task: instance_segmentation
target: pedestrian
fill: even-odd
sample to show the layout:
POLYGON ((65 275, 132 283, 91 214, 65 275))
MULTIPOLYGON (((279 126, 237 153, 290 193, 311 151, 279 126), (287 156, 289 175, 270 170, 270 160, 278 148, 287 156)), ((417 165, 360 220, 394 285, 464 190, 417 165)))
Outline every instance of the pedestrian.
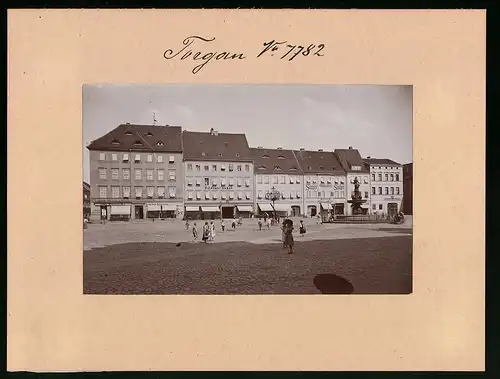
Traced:
POLYGON ((223 218, 221 221, 221 229, 223 233, 225 230, 225 222, 223 218))
POLYGON ((258 230, 261 231, 262 229, 262 221, 259 217, 258 222, 258 230))
POLYGON ((189 229, 189 221, 187 218, 185 224, 186 231, 190 230, 189 229))
POLYGON ((286 221, 285 219, 281 225, 280 223, 280 228, 282 232, 282 247, 284 250, 287 246, 286 245, 286 235, 285 231, 286 227, 286 221))
POLYGON ((289 219, 288 219, 284 221, 286 222, 285 230, 285 243, 288 248, 289 249, 288 254, 293 254, 294 252, 293 245, 294 247, 293 230, 293 221, 289 219))
POLYGON ((306 232, 306 229, 304 224, 302 219, 301 221, 300 219, 300 225, 299 229, 301 237, 302 235, 303 237, 306 232))
POLYGON ((202 240, 206 243, 209 237, 209 227, 208 222, 205 222, 205 225, 203 227, 203 231, 202 240))
POLYGON ((234 218, 232 221, 232 229, 235 230, 236 228, 236 221, 234 218))
POLYGON ((198 231, 196 226, 196 222, 195 221, 192 228, 193 238, 195 242, 198 238, 198 231))
POLYGON ((271 218, 268 218, 267 220, 267 224, 268 230, 269 230, 271 226, 271 221, 272 223, 271 218))
POLYGON ((209 237, 210 235, 210 242, 214 242, 215 240, 215 225, 212 220, 210 223, 209 237))

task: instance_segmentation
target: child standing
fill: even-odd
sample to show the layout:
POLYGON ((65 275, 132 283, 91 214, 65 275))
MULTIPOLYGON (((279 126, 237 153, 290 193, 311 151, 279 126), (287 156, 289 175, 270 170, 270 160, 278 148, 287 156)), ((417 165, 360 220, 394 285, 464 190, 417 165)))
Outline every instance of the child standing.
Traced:
POLYGON ((225 229, 225 222, 223 218, 221 221, 221 229, 223 233, 225 229))
POLYGON ((300 220, 300 228, 299 226, 300 235, 302 236, 306 233, 306 229, 304 225, 303 220, 300 220))

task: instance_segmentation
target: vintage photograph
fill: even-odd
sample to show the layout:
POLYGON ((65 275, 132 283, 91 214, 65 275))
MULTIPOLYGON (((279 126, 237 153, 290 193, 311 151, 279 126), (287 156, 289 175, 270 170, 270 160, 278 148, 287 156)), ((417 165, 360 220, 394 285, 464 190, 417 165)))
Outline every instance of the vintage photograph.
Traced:
POLYGON ((412 176, 413 87, 408 85, 123 85, 83 85, 83 294, 237 294, 410 294, 412 290, 412 176))

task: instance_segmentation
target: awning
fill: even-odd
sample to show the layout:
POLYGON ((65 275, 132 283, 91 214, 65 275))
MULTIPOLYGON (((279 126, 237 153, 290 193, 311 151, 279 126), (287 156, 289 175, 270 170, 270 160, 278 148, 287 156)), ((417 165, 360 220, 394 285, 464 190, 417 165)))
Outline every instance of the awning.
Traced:
POLYGON ((147 204, 147 211, 161 211, 160 205, 156 204, 147 204))
POLYGON ((335 200, 335 204, 337 205, 342 204, 343 206, 344 202, 343 200, 335 200))
POLYGON ((320 203, 321 207, 325 210, 327 210, 331 209, 331 205, 328 203, 320 203))
POLYGON ((129 205, 112 205, 111 208, 110 214, 113 215, 130 215, 131 213, 131 206, 129 205))
POLYGON ((288 204, 275 204, 274 207, 277 212, 287 212, 291 211, 291 206, 288 204))
POLYGON ((238 205, 237 207, 238 211, 243 212, 253 212, 253 207, 249 205, 238 205))
POLYGON ((173 204, 147 204, 147 211, 157 212, 164 211, 174 211, 176 210, 176 206, 173 204))
POLYGON ((201 209, 203 212, 218 212, 220 211, 218 207, 208 206, 202 206, 201 209))
POLYGON ((175 204, 164 204, 162 205, 161 206, 163 211, 173 211, 177 210, 177 208, 175 204))
POLYGON ((270 203, 259 203, 258 206, 260 209, 260 210, 264 212, 273 211, 273 209, 270 203))
POLYGON ((199 207, 197 206, 186 206, 186 211, 189 212, 197 212, 199 211, 199 207))

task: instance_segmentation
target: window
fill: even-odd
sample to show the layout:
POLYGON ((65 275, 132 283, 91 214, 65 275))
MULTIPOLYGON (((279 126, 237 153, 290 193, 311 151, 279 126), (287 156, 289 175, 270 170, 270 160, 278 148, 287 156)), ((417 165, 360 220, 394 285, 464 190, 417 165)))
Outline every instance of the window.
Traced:
POLYGON ((295 193, 292 189, 292 191, 290 191, 290 199, 296 198, 295 197, 295 193))
POLYGON ((257 176, 256 178, 257 184, 262 184, 262 176, 258 175, 257 176))
POLYGON ((169 157, 169 163, 171 164, 175 163, 175 156, 171 155, 169 157))
POLYGON ((172 180, 176 180, 176 172, 172 170, 169 170, 169 180, 174 181, 172 180))
POLYGON ((339 191, 337 190, 335 191, 334 192, 334 196, 335 198, 339 198, 339 191))
POLYGON ((378 194, 381 195, 382 195, 382 187, 378 187, 378 194))
POLYGON ((399 173, 395 174, 396 181, 399 181, 399 174, 397 174, 399 173))
POLYGON ((296 184, 300 184, 301 183, 300 179, 301 178, 297 176, 296 179, 296 184))
POLYGON ((112 161, 117 161, 118 159, 118 154, 114 153, 112 153, 112 161))
POLYGON ((388 179, 388 175, 386 172, 385 177, 385 181, 386 181, 390 180, 388 179))
POLYGON ((187 186, 192 186, 192 179, 187 179, 187 186))
POLYGON ((238 192, 237 196, 239 200, 240 199, 241 201, 242 197, 242 192, 238 192))
POLYGON ((106 179, 106 169, 104 168, 100 168, 98 169, 99 173, 99 179, 106 179))
POLYGON ((148 186, 147 189, 147 197, 149 198, 153 198, 154 194, 154 187, 148 186))
POLYGON ((390 175, 390 180, 393 181, 394 181, 394 175, 392 172, 390 175))
POLYGON ((212 166, 212 171, 216 172, 217 170, 217 165, 215 164, 213 165, 212 166))
POLYGON ((198 164, 195 165, 195 170, 199 172, 200 170, 200 165, 198 164))
POLYGON ((372 204, 372 210, 376 210, 376 204, 372 204))
POLYGON ((142 178, 142 170, 140 169, 135 169, 135 180, 141 180, 142 178))
POLYGON ((169 198, 175 198, 176 196, 176 187, 169 187, 169 198))
POLYGON ((258 199, 262 199, 263 196, 263 192, 262 191, 258 191, 257 195, 258 199))
POLYGON ((137 198, 141 198, 142 196, 142 187, 135 187, 135 197, 137 198))
POLYGON ((226 178, 221 178, 221 186, 224 187, 226 186, 226 178))
POLYGON ((277 184, 278 182, 278 176, 273 176, 273 184, 277 184))
POLYGON ((228 197, 227 196, 226 192, 221 192, 221 199, 224 200, 228 197))
POLYGON ((375 175, 373 172, 371 175, 372 181, 375 181, 375 175))
POLYGON ((375 187, 372 187, 372 195, 375 195, 376 194, 376 190, 375 187))
POLYGON ((281 198, 284 199, 288 197, 288 192, 283 191, 282 193, 281 191, 281 198))
POLYGON ((122 159, 123 162, 128 163, 129 161, 129 155, 128 153, 124 153, 122 159))
POLYGON ((196 191, 196 199, 200 200, 201 198, 201 192, 200 191, 196 191))
POLYGON ((130 187, 128 186, 126 186, 122 188, 123 193, 123 197, 125 198, 129 198, 130 196, 130 187))
POLYGON ((320 183, 323 184, 325 183, 325 181, 324 177, 320 177, 320 183))
POLYGON ((248 201, 249 200, 251 199, 250 192, 245 192, 245 197, 248 201))
POLYGON ((332 178, 331 177, 327 177, 327 184, 331 185, 332 183, 332 178))
POLYGON ((159 163, 163 163, 163 155, 157 155, 157 162, 159 163))
POLYGON ((289 176, 289 183, 292 184, 295 182, 294 177, 293 176, 289 176))
POLYGON ((226 171, 226 168, 224 164, 222 164, 220 170, 222 171, 226 171))
POLYGON ((268 177, 267 175, 263 177, 263 183, 265 184, 269 184, 269 175, 268 177))
POLYGON ((210 192, 205 192, 205 200, 210 200, 210 192))
POLYGON ((368 177, 364 176, 366 177, 363 177, 364 184, 368 184, 368 177))
POLYGON ((158 141, 156 145, 159 146, 164 146, 164 143, 162 141, 158 141))
POLYGON ((229 192, 229 198, 230 200, 234 199, 234 192, 229 192))
POLYGON ((285 176, 281 176, 280 179, 280 184, 285 184, 286 180, 286 177, 285 176))
POLYGON ((100 153, 99 158, 99 160, 104 161, 106 160, 106 153, 100 153))
POLYGON ((239 170, 241 173, 242 169, 242 165, 237 165, 236 167, 238 172, 239 170))
POLYGON ((165 194, 165 187, 161 186, 162 187, 157 187, 157 193, 159 198, 164 198, 165 194))
POLYGON ((134 160, 136 163, 139 163, 141 159, 140 154, 136 154, 134 160))
POLYGON ((388 187, 385 187, 384 193, 387 195, 389 192, 388 191, 388 187))
POLYGON ((212 195, 213 193, 213 198, 215 201, 218 197, 217 192, 213 192, 212 195))
POLYGON ((205 179, 204 177, 204 184, 205 186, 209 186, 210 184, 210 180, 207 176, 205 179))
POLYGON ((234 179, 233 178, 229 178, 229 185, 231 189, 234 185, 234 179))
POLYGON ((317 178, 316 177, 312 177, 312 182, 313 184, 317 184, 317 178))
POLYGON ((379 210, 382 210, 383 209, 383 205, 381 204, 379 204, 379 210))
POLYGON ((398 187, 396 187, 396 194, 399 195, 400 193, 400 188, 398 187))
POLYGON ((217 179, 212 179, 212 187, 217 187, 218 181, 217 179))
POLYGON ((111 168, 112 180, 118 180, 119 178, 119 169, 117 168, 113 168, 112 170, 111 168))
POLYGON ((351 166, 351 169, 354 171, 359 171, 361 170, 361 166, 351 166))
POLYGON ((193 198, 193 192, 192 191, 188 191, 188 200, 192 200, 193 198))
POLYGON ((301 198, 301 196, 300 191, 297 191, 296 194, 297 199, 301 198))
POLYGON ((187 169, 188 171, 192 171, 193 167, 191 163, 190 163, 188 164, 187 165, 187 169))
POLYGON ((378 175, 378 181, 382 181, 382 175, 380 172, 378 175))
POLYGON ((204 165, 204 171, 209 171, 209 165, 204 165))
POLYGON ((248 172, 250 171, 250 166, 251 165, 247 164, 245 166, 245 171, 248 172))
POLYGON ((107 187, 105 186, 99 186, 99 197, 102 198, 106 198, 107 196, 107 187))
POLYGON ((228 164, 228 171, 232 172, 233 170, 233 164, 228 164))
POLYGON ((390 194, 393 195, 394 195, 394 187, 391 187, 390 190, 390 194))
POLYGON ((197 178, 196 181, 196 185, 197 187, 201 186, 201 182, 199 178, 197 178))
POLYGON ((150 163, 153 161, 153 157, 152 154, 148 154, 147 157, 147 162, 150 163))
POLYGON ((364 197, 367 198, 368 198, 368 191, 365 191, 364 193, 364 197))
POLYGON ((163 181, 164 179, 164 170, 162 169, 158 169, 157 172, 157 177, 159 181, 163 181))
POLYGON ((251 179, 247 178, 245 180, 245 187, 250 187, 250 180, 251 179))
POLYGON ((153 171, 152 169, 148 169, 147 172, 147 179, 148 181, 152 181, 153 179, 153 171))
POLYGON ((240 187, 242 186, 242 179, 238 178, 237 181, 237 186, 240 187))
POLYGON ((317 197, 321 197, 321 192, 319 191, 318 190, 317 197))

